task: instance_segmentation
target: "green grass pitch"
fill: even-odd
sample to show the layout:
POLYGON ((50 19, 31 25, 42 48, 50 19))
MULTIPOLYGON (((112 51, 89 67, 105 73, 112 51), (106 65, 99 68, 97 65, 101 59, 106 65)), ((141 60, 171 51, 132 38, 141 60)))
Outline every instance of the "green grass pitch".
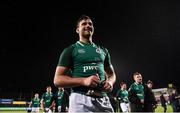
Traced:
MULTIPOLYGON (((24 110, 19 111, 15 110, 17 111, 11 111, 7 110, 5 111, 0 111, 0 113, 27 113, 27 111, 22 111, 24 110)), ((165 112, 162 110, 164 110, 162 106, 158 106, 155 110, 156 113, 161 112, 165 112)), ((167 107, 167 113, 173 112, 172 108, 169 104, 167 107)), ((43 113, 40 109, 40 112, 38 113, 43 113)))

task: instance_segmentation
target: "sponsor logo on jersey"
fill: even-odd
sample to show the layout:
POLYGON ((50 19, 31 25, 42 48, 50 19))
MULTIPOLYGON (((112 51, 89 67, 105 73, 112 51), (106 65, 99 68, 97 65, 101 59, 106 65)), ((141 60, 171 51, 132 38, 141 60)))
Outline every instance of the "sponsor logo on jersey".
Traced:
POLYGON ((83 72, 86 72, 88 70, 97 70, 98 68, 98 66, 84 66, 83 68, 83 72))
POLYGON ((78 53, 85 53, 85 50, 83 49, 78 49, 78 53))

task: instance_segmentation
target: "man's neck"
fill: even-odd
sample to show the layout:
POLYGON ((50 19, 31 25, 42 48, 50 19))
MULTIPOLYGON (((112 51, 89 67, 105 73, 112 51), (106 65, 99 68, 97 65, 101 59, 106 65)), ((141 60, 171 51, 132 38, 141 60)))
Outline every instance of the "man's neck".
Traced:
POLYGON ((59 92, 63 91, 65 90, 59 90, 59 92))
POLYGON ((79 41, 82 43, 88 44, 92 43, 92 37, 87 38, 81 37, 80 37, 79 41))
POLYGON ((138 85, 143 83, 141 82, 135 82, 135 84, 139 84, 138 85))
POLYGON ((51 92, 47 92, 47 94, 51 94, 51 92))

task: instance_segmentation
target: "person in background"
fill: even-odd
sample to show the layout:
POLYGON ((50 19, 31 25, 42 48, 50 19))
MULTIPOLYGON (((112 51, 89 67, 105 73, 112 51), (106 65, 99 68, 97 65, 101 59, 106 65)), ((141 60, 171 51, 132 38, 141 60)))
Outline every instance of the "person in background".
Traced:
POLYGON ((173 110, 173 112, 179 112, 180 110, 180 104, 179 100, 180 96, 178 96, 178 94, 176 90, 174 89, 172 92, 171 96, 170 94, 170 100, 173 110))
POLYGON ((130 108, 131 112, 143 112, 144 102, 144 85, 142 83, 142 76, 139 72, 135 72, 133 75, 134 83, 131 84, 129 89, 128 92, 128 96, 130 103, 130 108))
POLYGON ((116 96, 119 101, 121 110, 123 111, 121 112, 126 112, 126 113, 130 111, 129 105, 129 101, 128 96, 127 86, 125 82, 121 82, 120 85, 120 89, 118 91, 116 96))
POLYGON ((41 109, 46 113, 52 113, 53 111, 54 105, 55 107, 55 102, 53 98, 54 98, 53 95, 51 86, 47 86, 46 88, 46 92, 44 93, 43 94, 41 100, 41 109))
POLYGON ((144 104, 144 112, 154 112, 156 107, 157 107, 157 103, 154 93, 152 92, 153 82, 149 80, 146 84, 145 86, 144 93, 145 91, 144 95, 145 93, 144 104))
POLYGON ((32 108, 31 111, 31 113, 39 113, 40 104, 40 100, 39 95, 38 93, 35 93, 34 97, 31 101, 29 105, 30 108, 32 108))
POLYGON ((58 87, 58 91, 56 92, 54 98, 55 96, 55 101, 56 107, 55 112, 59 112, 57 113, 63 112, 67 112, 68 108, 68 103, 67 105, 68 101, 67 103, 68 100, 67 100, 69 97, 69 95, 66 90, 65 91, 63 87, 58 87))
POLYGON ((161 105, 164 109, 164 113, 167 111, 167 102, 165 98, 163 92, 160 97, 161 105))

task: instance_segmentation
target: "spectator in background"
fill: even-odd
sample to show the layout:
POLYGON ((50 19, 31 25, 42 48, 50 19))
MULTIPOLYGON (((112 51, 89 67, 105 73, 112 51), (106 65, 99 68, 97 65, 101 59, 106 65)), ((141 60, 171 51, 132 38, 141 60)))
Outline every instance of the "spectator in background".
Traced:
POLYGON ((163 92, 160 97, 161 102, 161 106, 164 108, 164 113, 167 111, 167 104, 166 106, 167 102, 165 98, 163 92))
POLYGON ((173 90, 171 95, 170 96, 170 100, 173 110, 173 112, 179 112, 180 110, 180 105, 179 101, 180 95, 179 97, 176 90, 173 90))
POLYGON ((145 86, 144 92, 145 92, 144 107, 144 111, 147 112, 154 112, 154 111, 157 106, 157 102, 155 98, 153 91, 152 93, 153 82, 149 80, 145 86))

